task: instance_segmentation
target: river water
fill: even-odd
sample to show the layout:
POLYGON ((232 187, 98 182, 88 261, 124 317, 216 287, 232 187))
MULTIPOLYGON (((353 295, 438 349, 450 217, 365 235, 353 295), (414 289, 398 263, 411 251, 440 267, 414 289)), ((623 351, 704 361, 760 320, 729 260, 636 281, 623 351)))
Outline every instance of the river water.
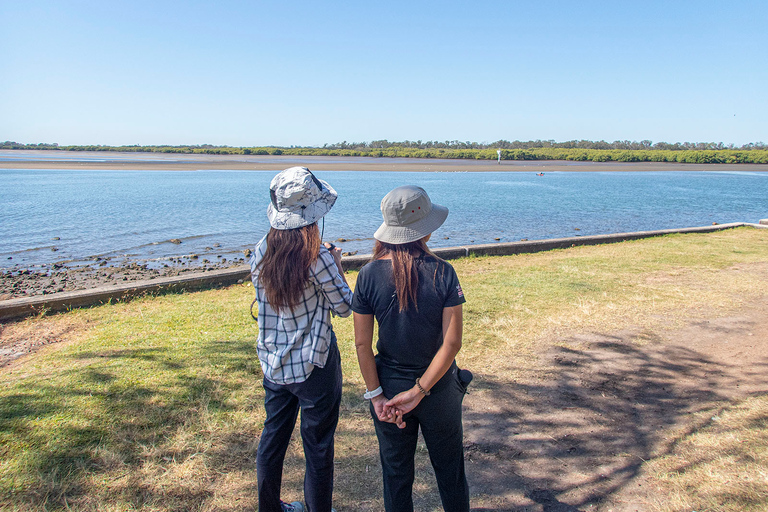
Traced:
MULTIPOLYGON (((432 236, 431 247, 500 242, 699 226, 731 222, 755 222, 768 216, 768 172, 673 171, 655 172, 546 172, 542 177, 532 172, 390 172, 319 171, 315 173, 339 191, 339 200, 325 219, 324 240, 347 239, 339 244, 344 251, 370 253, 373 233, 380 223, 379 201, 393 187, 411 183, 426 188, 433 201, 446 206, 451 210, 446 223, 432 236)), ((31 267, 57 262, 82 263, 96 256, 164 262, 171 258, 194 254, 209 258, 242 256, 243 249, 250 247, 267 232, 268 185, 275 171, 14 170, 0 168, 0 268, 31 267)))

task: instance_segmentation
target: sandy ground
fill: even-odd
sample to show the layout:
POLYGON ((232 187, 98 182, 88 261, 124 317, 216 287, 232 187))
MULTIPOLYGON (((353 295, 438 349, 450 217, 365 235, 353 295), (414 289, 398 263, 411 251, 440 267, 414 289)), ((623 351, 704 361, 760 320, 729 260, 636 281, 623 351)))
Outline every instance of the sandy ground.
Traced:
POLYGON ((200 155, 153 153, 81 152, 17 150, 12 152, 4 150, 3 155, 17 155, 25 157, 17 160, 6 160, 0 157, 0 169, 75 169, 108 170, 264 170, 278 171, 296 165, 306 166, 313 170, 332 171, 390 171, 413 172, 490 172, 507 171, 530 172, 579 171, 768 171, 768 165, 750 164, 706 164, 594 162, 550 161, 502 161, 499 165, 496 161, 445 159, 350 157, 329 157, 281 155, 200 155))

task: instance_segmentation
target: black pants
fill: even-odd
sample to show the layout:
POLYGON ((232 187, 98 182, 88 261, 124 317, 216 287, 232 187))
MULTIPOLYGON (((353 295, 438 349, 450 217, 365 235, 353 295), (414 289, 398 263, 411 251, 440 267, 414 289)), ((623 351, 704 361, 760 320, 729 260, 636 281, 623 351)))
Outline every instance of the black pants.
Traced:
MULTIPOLYGON (((406 427, 400 430, 395 424, 379 421, 371 408, 379 444, 383 475, 385 508, 387 512, 413 512, 412 488, 414 479, 414 458, 420 427, 425 441, 434 470, 443 507, 446 512, 469 512, 469 493, 465 473, 463 449, 462 403, 465 390, 458 379, 455 363, 414 410, 405 415, 406 427)), ((380 382, 388 398, 415 385, 413 375, 396 372, 379 365, 378 370, 380 382)))
POLYGON ((342 387, 340 356, 334 334, 325 368, 315 367, 306 381, 297 384, 279 385, 264 379, 266 418, 257 453, 257 475, 260 512, 280 512, 280 494, 284 459, 299 411, 301 410, 301 429, 306 465, 304 485, 304 498, 309 512, 331 512, 333 481, 334 436, 338 421, 342 387))

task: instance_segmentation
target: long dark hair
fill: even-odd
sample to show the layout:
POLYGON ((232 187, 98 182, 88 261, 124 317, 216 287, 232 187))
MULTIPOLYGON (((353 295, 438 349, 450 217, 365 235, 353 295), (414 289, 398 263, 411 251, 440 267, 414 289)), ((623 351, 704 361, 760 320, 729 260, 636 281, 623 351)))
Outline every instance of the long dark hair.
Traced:
POLYGON ((403 244, 391 244, 376 240, 372 260, 382 259, 387 256, 391 256, 394 281, 400 312, 405 311, 412 303, 418 312, 417 296, 419 277, 415 263, 415 259, 423 255, 428 255, 436 257, 428 248, 423 238, 416 241, 403 244))
POLYGON ((271 228, 267 236, 267 245, 265 254, 259 265, 260 269, 258 280, 264 287, 267 301, 278 314, 285 307, 292 311, 299 303, 309 280, 310 269, 316 260, 319 254, 321 242, 317 222, 313 224, 299 228, 286 230, 279 230, 271 228))

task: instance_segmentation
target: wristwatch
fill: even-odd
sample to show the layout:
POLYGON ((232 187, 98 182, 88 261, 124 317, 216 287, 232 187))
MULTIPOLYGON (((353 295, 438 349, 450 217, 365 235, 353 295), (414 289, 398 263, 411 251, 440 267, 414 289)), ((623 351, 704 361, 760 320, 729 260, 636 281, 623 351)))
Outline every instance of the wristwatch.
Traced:
POLYGON ((366 390, 364 394, 364 399, 369 400, 373 398, 382 394, 383 390, 381 386, 379 386, 379 387, 371 391, 366 390))

